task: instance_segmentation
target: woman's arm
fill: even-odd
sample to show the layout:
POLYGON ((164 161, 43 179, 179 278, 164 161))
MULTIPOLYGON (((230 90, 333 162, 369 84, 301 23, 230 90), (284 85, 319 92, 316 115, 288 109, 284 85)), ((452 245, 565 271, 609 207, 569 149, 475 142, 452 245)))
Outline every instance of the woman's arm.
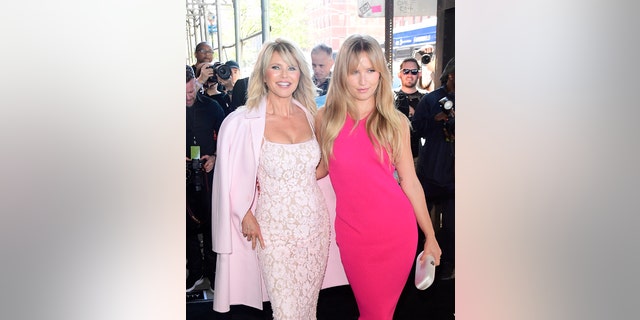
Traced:
POLYGON ((425 253, 422 258, 423 261, 427 255, 432 255, 435 259, 436 265, 440 264, 440 257, 442 253, 435 236, 435 232, 429 214, 423 189, 417 177, 411 152, 409 124, 404 122, 401 130, 402 138, 402 151, 396 164, 396 169, 398 174, 400 186, 410 201, 415 213, 418 225, 425 235, 426 239, 424 246, 425 253))
POLYGON ((328 171, 324 162, 321 160, 319 164, 316 169, 316 179, 318 180, 323 178, 327 176, 328 175, 328 171))
MULTIPOLYGON (((322 149, 322 126, 321 128, 323 113, 324 115, 325 107, 319 109, 315 117, 314 125, 315 135, 318 142, 322 149)), ((321 157, 320 161, 316 169, 316 179, 318 180, 327 176, 328 174, 328 169, 325 163, 321 157)))

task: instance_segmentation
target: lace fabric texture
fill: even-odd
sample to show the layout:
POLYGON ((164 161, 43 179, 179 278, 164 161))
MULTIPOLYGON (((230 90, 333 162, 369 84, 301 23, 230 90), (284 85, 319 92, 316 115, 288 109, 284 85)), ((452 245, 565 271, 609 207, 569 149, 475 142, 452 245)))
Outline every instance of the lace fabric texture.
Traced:
POLYGON ((285 320, 316 319, 316 312, 318 297, 327 263, 330 240, 330 219, 323 196, 316 182, 315 170, 320 158, 320 148, 315 138, 305 142, 294 144, 280 144, 264 140, 258 168, 258 176, 260 191, 255 215, 261 229, 266 248, 262 249, 258 246, 257 252, 265 283, 271 303, 275 320, 285 320))

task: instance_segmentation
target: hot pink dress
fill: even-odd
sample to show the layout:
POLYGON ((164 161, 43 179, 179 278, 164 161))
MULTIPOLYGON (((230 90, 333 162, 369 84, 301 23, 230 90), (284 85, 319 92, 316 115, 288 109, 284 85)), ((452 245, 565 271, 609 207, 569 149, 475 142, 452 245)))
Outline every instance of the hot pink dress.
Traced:
POLYGON ((394 176, 394 168, 385 152, 382 162, 367 134, 365 128, 366 118, 359 121, 357 127, 352 131, 355 122, 348 114, 345 123, 334 143, 333 154, 329 161, 329 170, 336 197, 336 217, 335 226, 337 243, 348 280, 353 290, 358 306, 361 320, 391 320, 401 292, 408 278, 415 256, 417 241, 417 224, 412 206, 394 176))

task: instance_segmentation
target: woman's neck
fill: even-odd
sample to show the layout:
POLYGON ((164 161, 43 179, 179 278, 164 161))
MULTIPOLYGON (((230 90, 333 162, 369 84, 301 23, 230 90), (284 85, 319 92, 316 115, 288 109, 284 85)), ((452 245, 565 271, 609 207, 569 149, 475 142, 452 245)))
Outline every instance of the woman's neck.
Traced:
POLYGON ((269 94, 267 97, 267 106, 266 113, 272 115, 282 116, 286 117, 290 116, 294 112, 296 107, 292 101, 292 97, 288 97, 284 98, 275 96, 276 95, 269 94))
POLYGON ((372 96, 372 98, 365 101, 356 101, 355 107, 357 113, 355 117, 358 121, 368 116, 375 108, 375 100, 372 96))

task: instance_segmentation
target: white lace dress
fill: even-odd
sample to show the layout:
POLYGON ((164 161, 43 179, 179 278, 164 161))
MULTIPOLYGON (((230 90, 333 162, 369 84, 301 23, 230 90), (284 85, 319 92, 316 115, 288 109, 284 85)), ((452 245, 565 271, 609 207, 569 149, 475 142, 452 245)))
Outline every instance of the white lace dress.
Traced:
POLYGON ((260 191, 255 215, 261 229, 266 248, 262 249, 258 246, 257 252, 264 280, 269 296, 275 320, 301 320, 316 319, 316 311, 318 299, 327 263, 330 240, 330 220, 325 201, 316 181, 315 170, 320 158, 320 149, 316 140, 313 138, 305 142, 294 144, 280 144, 264 140, 258 168, 258 176, 260 191))

